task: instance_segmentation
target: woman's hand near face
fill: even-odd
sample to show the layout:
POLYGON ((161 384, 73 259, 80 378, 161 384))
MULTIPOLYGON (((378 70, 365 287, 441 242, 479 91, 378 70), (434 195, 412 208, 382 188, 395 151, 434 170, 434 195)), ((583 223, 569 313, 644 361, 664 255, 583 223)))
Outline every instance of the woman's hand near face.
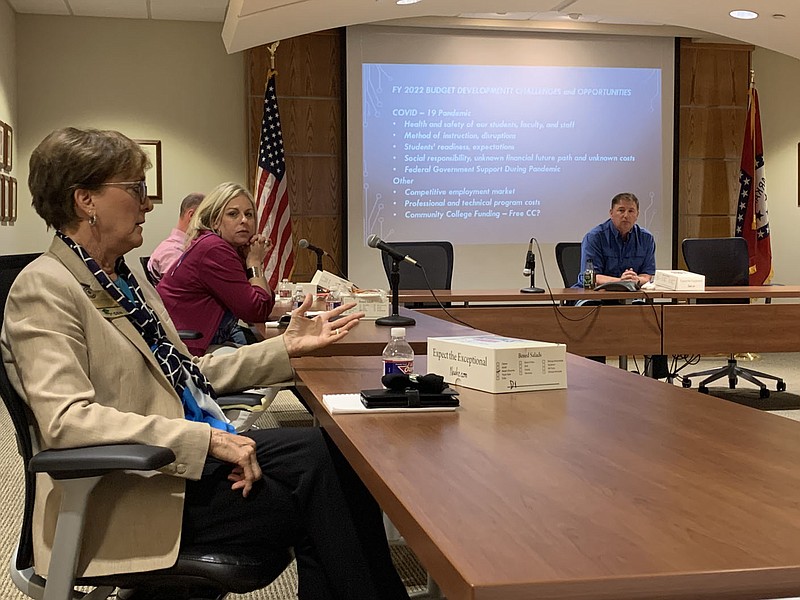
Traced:
POLYGON ((290 357, 299 357, 319 348, 325 347, 347 335, 348 331, 357 325, 359 320, 364 316, 363 312, 340 316, 344 312, 356 306, 356 303, 348 303, 329 311, 323 312, 311 319, 303 316, 312 305, 312 294, 307 294, 303 304, 293 311, 291 319, 283 336, 286 349, 290 357))
POLYGON ((241 248, 241 252, 247 267, 259 267, 262 265, 267 253, 271 247, 271 240, 262 234, 254 234, 251 238, 248 244, 241 248))

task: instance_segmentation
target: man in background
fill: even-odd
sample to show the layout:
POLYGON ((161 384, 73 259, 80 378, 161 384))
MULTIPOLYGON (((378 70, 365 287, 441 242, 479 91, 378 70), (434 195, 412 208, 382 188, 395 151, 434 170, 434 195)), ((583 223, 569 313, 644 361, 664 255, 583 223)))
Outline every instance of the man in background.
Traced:
POLYGON ((597 285, 614 281, 627 280, 634 281, 640 286, 650 281, 656 269, 654 236, 647 230, 636 224, 639 214, 639 200, 633 193, 619 193, 611 200, 610 218, 587 233, 582 240, 581 249, 581 263, 579 281, 572 287, 583 287, 583 274, 586 268, 587 259, 592 259, 597 285))
POLYGON ((206 196, 201 193, 191 193, 182 200, 180 207, 179 217, 176 227, 172 229, 170 235, 157 246, 151 255, 146 268, 157 283, 163 275, 175 262, 182 254, 184 250, 186 231, 197 207, 206 196))
MULTIPOLYGON (((656 266, 654 237, 648 230, 636 224, 639 214, 639 200, 633 193, 624 192, 614 196, 611 201, 610 218, 588 232, 584 237, 581 244, 581 264, 578 282, 572 287, 583 287, 583 274, 586 268, 587 260, 592 259, 596 285, 623 280, 635 282, 638 287, 650 281, 655 274, 656 266)), ((657 378, 667 377, 668 373, 666 356, 658 355, 645 360, 650 363, 651 374, 657 378)), ((587 301, 586 304, 614 303, 623 303, 617 300, 587 301)), ((587 358, 605 363, 605 356, 589 356, 587 358)))

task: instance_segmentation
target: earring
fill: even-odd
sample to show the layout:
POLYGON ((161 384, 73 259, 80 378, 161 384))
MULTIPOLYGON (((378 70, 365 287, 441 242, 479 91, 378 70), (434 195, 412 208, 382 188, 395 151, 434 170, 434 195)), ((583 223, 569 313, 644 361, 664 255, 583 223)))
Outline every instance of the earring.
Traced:
POLYGON ((89 225, 91 226, 95 226, 97 221, 97 218, 95 213, 93 213, 89 216, 88 221, 89 225))

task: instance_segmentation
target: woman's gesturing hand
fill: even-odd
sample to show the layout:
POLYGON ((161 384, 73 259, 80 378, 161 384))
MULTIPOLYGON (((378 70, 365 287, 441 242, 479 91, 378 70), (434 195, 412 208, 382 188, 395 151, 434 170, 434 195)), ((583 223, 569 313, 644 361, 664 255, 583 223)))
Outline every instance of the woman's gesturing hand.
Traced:
POLYGON ((346 311, 355 307, 356 303, 348 303, 329 311, 323 312, 312 318, 305 317, 305 312, 312 306, 312 297, 309 293, 302 304, 292 312, 292 316, 283 337, 287 351, 290 357, 298 357, 337 341, 346 335, 350 329, 356 326, 359 320, 364 316, 363 312, 354 313, 349 315, 341 315, 346 311))
POLYGON ((228 478, 232 483, 232 490, 242 490, 242 496, 247 497, 254 483, 262 478, 262 472, 256 458, 255 441, 247 437, 225 432, 218 429, 212 428, 211 438, 209 446, 209 454, 215 458, 234 465, 233 469, 228 478))

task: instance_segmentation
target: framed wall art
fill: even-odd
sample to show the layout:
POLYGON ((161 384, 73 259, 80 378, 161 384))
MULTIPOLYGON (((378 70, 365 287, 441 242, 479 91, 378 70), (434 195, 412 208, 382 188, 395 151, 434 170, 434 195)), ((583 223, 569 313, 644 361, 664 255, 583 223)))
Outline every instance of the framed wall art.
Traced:
POLYGON ((4 223, 8 220, 7 214, 8 214, 6 202, 6 175, 0 173, 0 222, 4 223))
POLYGON ((11 177, 6 177, 7 184, 6 191, 6 197, 7 219, 8 222, 15 222, 17 218, 17 182, 15 178, 11 177))
POLYGON ((12 222, 16 221, 17 213, 17 183, 16 179, 4 174, 0 174, 0 221, 5 222, 12 222))
POLYGON ((0 169, 10 171, 12 167, 12 129, 10 125, 1 121, 0 122, 0 169))
POLYGON ((148 156, 153 167, 147 171, 145 176, 148 192, 148 196, 151 200, 159 202, 163 200, 162 181, 162 167, 161 144, 161 140, 135 140, 142 148, 148 156))

